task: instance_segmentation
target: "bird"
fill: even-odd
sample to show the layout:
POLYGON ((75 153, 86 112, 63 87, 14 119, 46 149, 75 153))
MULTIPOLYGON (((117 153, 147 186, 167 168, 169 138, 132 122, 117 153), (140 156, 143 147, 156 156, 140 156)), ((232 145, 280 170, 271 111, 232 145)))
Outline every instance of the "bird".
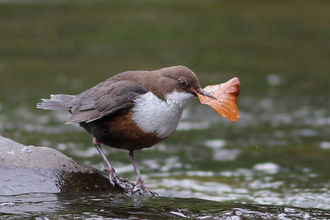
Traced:
POLYGON ((72 114, 65 124, 69 124, 78 123, 92 138, 93 144, 105 162, 106 164, 110 182, 113 187, 116 185, 125 190, 128 188, 123 179, 117 175, 115 170, 107 159, 101 144, 114 148, 126 150, 135 170, 137 178, 135 185, 135 191, 153 195, 158 195, 146 187, 141 175, 138 165, 134 157, 134 151, 149 148, 161 141, 169 137, 177 128, 184 109, 198 94, 216 99, 214 96, 204 91, 201 87, 198 79, 195 73, 185 66, 178 65, 151 71, 126 71, 109 78, 95 86, 77 95, 71 95, 61 94, 51 95, 50 99, 41 99, 42 102, 37 104, 37 108, 47 110, 67 110, 72 114))

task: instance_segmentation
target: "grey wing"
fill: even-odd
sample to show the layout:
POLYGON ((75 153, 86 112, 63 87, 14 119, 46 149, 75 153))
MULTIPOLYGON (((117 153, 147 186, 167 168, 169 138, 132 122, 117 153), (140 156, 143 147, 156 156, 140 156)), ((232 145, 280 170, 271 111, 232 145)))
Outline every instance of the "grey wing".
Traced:
POLYGON ((139 96, 143 94, 147 93, 147 89, 142 85, 138 83, 132 81, 128 81, 119 81, 115 82, 109 81, 92 88, 79 95, 75 98, 72 110, 72 115, 66 124, 84 122, 88 123, 104 117, 126 109, 132 108, 134 104, 133 101, 139 96))

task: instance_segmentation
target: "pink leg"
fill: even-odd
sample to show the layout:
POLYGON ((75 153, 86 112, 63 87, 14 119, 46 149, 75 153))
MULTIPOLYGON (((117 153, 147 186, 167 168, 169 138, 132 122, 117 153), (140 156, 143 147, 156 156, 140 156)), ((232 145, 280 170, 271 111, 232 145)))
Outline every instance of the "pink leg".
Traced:
POLYGON ((130 187, 126 186, 125 182, 127 182, 126 180, 122 179, 116 174, 115 170, 111 165, 107 158, 106 157, 104 152, 99 141, 94 137, 93 138, 93 143, 95 147, 98 151, 100 155, 101 155, 107 166, 108 167, 107 170, 109 173, 109 180, 111 184, 113 187, 117 184, 120 187, 125 190, 130 187))
POLYGON ((143 191, 141 192, 146 193, 154 196, 158 196, 158 194, 150 190, 146 187, 145 188, 144 182, 141 175, 139 168, 135 160, 134 156, 134 152, 135 151, 131 150, 127 152, 130 158, 136 173, 137 176, 136 189, 137 187, 136 191, 143 191))

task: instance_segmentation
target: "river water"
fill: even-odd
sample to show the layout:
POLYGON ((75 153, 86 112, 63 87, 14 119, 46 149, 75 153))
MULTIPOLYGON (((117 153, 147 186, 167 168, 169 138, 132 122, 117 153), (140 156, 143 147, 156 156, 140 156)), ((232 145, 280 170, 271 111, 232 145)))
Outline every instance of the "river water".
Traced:
MULTIPOLYGON (((0 3, 0 85, 0 134, 23 144, 52 147, 82 163, 101 168, 103 161, 92 145, 91 139, 78 125, 64 125, 70 113, 42 111, 34 107, 40 99, 56 93, 77 94, 121 71, 137 69, 151 70, 178 64, 186 65, 196 73, 203 86, 224 82, 236 76, 241 80, 241 92, 238 101, 241 117, 236 123, 222 118, 212 108, 200 104, 197 99, 185 110, 177 131, 169 138, 151 148, 136 152, 136 157, 147 186, 159 194, 158 198, 117 195, 106 193, 74 194, 67 195, 42 193, 5 196, 0 196, 0 219, 72 219, 76 218, 95 219, 161 219, 180 218, 203 219, 330 219, 330 121, 328 88, 330 60, 329 4, 323 1, 298 1, 282 2, 264 1, 260 3, 199 1, 183 2, 169 1, 156 3, 147 1, 97 2, 54 1, 44 2, 32 1, 28 4, 20 1, 0 3)), ((120 175, 134 181, 135 177, 134 171, 126 152, 120 150, 105 148, 109 160, 120 175)))

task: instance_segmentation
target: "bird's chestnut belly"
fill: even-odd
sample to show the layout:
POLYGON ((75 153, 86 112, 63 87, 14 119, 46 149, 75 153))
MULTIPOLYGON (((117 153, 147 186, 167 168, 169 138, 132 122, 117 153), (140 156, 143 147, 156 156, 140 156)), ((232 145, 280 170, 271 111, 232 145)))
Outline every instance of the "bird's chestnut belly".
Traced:
POLYGON ((162 140, 163 139, 157 138, 156 133, 146 133, 142 131, 132 119, 133 112, 131 110, 125 113, 120 113, 99 119, 95 121, 88 123, 79 123, 88 133, 96 138, 100 142, 105 145, 116 148, 128 150, 136 150, 150 147, 162 140))

